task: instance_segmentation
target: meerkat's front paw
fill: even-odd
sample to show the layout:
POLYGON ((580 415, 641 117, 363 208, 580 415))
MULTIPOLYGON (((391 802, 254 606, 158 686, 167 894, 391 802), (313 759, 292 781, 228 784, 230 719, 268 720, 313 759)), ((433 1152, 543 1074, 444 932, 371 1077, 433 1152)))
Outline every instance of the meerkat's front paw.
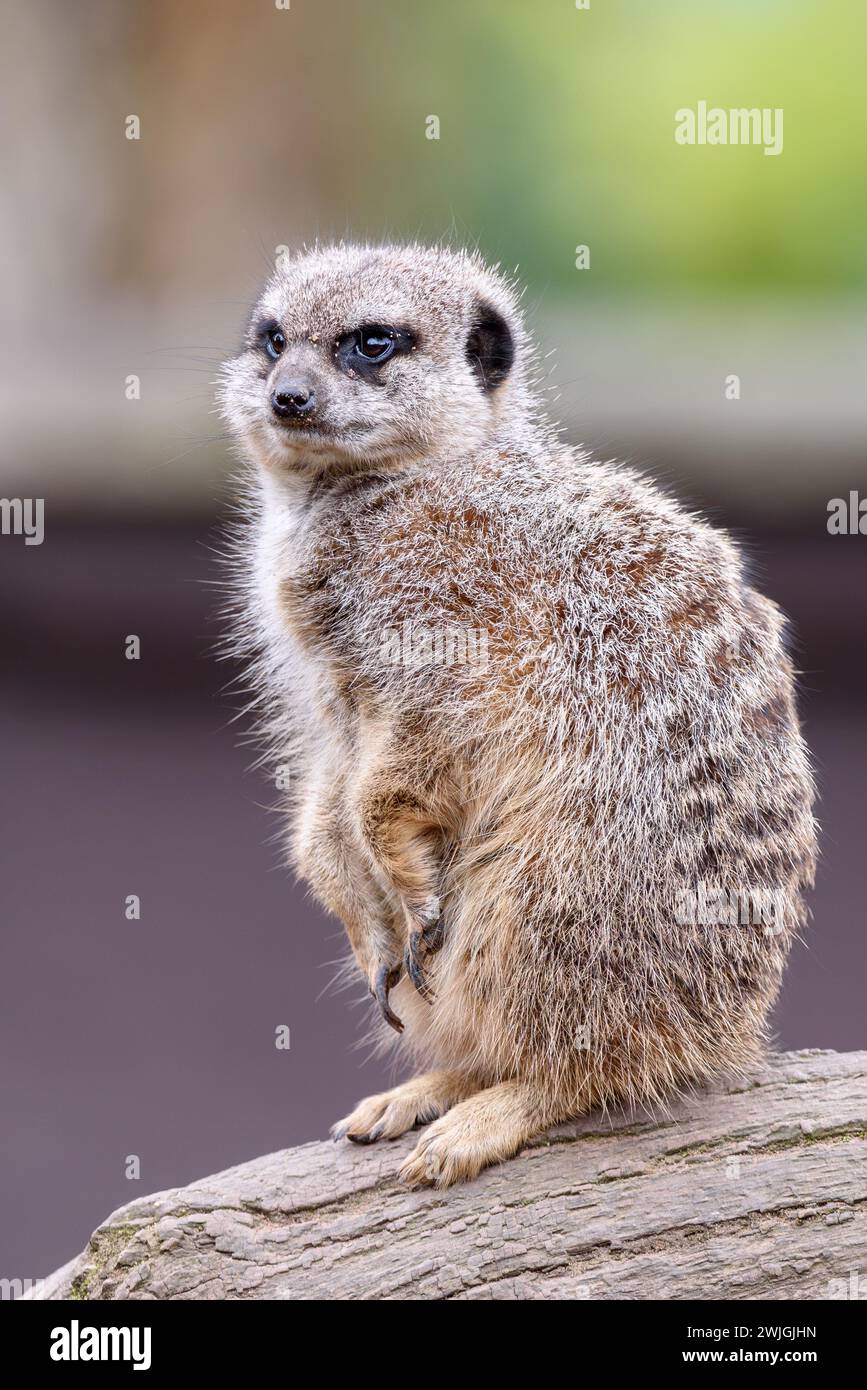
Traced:
POLYGON ((424 913, 413 914, 410 922, 408 940, 403 962, 407 975, 420 995, 429 1003, 433 1003, 434 995, 426 977, 426 964, 430 956, 439 951, 444 941, 445 931, 444 921, 438 899, 433 899, 424 913))
POLYGON ((403 1023, 390 1007, 389 1000, 390 991, 399 981, 403 968, 401 963, 393 964, 376 962, 371 969, 369 980, 370 993, 378 1004, 384 1020, 398 1033, 402 1033, 404 1028, 403 1023))
POLYGON ((345 1137, 357 1143, 372 1143, 381 1138, 393 1139, 420 1124, 425 1124, 443 1114, 447 1109, 472 1092, 474 1083, 456 1072, 434 1072, 413 1079, 389 1091, 368 1098, 360 1103, 350 1115, 333 1126, 331 1132, 335 1141, 345 1137))

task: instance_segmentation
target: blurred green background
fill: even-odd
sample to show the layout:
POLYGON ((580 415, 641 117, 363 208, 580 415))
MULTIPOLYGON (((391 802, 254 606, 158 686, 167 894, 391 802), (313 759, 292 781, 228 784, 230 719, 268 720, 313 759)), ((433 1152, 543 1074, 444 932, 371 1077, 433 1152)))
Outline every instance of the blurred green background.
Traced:
MULTIPOLYGON (((714 4, 597 0, 586 13, 564 0, 534 4, 497 0, 402 6, 402 22, 388 25, 388 42, 366 25, 365 52, 372 59, 389 159, 410 207, 387 210, 401 232, 412 233, 419 218, 429 232, 452 206, 459 233, 480 234, 485 250, 521 264, 526 277, 571 297, 579 293, 569 249, 576 238, 594 246, 594 276, 582 288, 684 294, 771 291, 831 294, 865 287, 864 236, 867 207, 867 126, 863 111, 867 12, 843 0, 743 0, 714 4), (785 157, 775 162, 750 149, 685 150, 673 141, 673 111, 703 99, 710 105, 785 108, 785 157), (443 116, 443 144, 423 164, 411 115, 425 101, 443 116)), ((353 194, 369 226, 376 226, 381 187, 362 161, 353 194)), ((355 6, 382 19, 392 5, 355 6)))
POLYGON ((227 454, 209 414, 213 366, 237 343, 247 306, 280 245, 336 236, 445 238, 476 244, 526 281, 528 314, 550 357, 552 400, 574 439, 664 473, 698 500, 771 524, 811 523, 842 484, 865 439, 867 135, 863 93, 867 10, 844 0, 734 0, 719 4, 600 0, 579 11, 571 0, 292 0, 288 11, 267 0, 150 0, 146 3, 33 1, 7 10, 3 124, 8 151, 0 263, 9 328, 0 380, 7 441, 1 482, 11 492, 36 478, 57 509, 196 512, 215 506, 227 454), (756 147, 682 147, 674 141, 674 112, 703 100, 712 106, 784 109, 784 152, 773 159, 756 147), (127 402, 122 384, 129 373, 141 375, 142 401, 127 402), (725 401, 722 384, 731 372, 743 380, 740 402, 725 401), (141 118, 141 140, 123 138, 128 114, 141 118), (590 270, 575 269, 577 245, 590 246, 590 270), (440 119, 440 139, 425 138, 430 115, 440 119))

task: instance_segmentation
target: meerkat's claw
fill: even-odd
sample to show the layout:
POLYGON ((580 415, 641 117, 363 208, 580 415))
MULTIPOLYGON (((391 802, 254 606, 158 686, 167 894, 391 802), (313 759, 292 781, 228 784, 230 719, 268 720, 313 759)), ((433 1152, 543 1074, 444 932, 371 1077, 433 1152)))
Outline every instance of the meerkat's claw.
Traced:
POLYGON ((403 1032, 404 1026, 401 1020, 390 1007, 388 1000, 390 990, 397 984, 401 974, 402 965, 390 966, 386 964, 379 967, 376 973, 372 993, 378 1004, 383 1017, 388 1024, 399 1033, 403 1032))
POLYGON ((404 965, 407 974, 419 994, 427 1003, 432 1004, 435 997, 426 980, 422 961, 419 950, 424 934, 420 931, 411 931, 409 941, 404 956, 404 965))
POLYGON ((442 912, 434 922, 424 928, 422 935, 426 950, 430 955, 438 952, 442 947, 445 935, 445 925, 444 918, 442 912))
POLYGON ((404 966, 409 977, 420 995, 431 1005, 435 1000, 435 995, 427 981, 425 974, 425 959, 441 949, 445 933, 443 914, 439 912, 434 922, 429 922, 422 928, 411 929, 404 957, 404 966))

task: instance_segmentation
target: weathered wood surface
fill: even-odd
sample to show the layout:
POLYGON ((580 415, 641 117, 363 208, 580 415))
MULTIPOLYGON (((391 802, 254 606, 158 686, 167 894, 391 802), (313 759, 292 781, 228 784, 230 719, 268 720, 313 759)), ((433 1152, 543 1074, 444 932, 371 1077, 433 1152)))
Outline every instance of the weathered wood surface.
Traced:
POLYGON ((810 1051, 777 1055, 752 1078, 682 1099, 657 1115, 596 1114, 558 1128, 517 1157, 467 1185, 441 1191, 408 1192, 396 1182, 396 1172, 414 1137, 368 1147, 316 1142, 258 1159, 188 1186, 131 1202, 98 1228, 84 1254, 46 1281, 38 1297, 93 1299, 467 1299, 821 1299, 867 1293, 867 1055, 810 1051))

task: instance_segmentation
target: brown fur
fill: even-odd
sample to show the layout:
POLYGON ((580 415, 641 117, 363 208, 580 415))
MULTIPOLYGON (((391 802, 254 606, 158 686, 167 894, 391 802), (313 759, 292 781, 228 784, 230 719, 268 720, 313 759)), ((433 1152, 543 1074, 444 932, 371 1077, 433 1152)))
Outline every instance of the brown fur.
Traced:
POLYGON ((565 447, 544 423, 532 387, 532 355, 510 287, 475 258, 436 249, 341 247, 303 255, 273 276, 258 311, 272 314, 321 375, 325 402, 322 433, 278 431, 268 419, 267 392, 274 374, 253 347, 227 366, 223 408, 254 468, 250 526, 240 537, 241 646, 250 656, 275 760, 295 768, 289 816, 292 860, 324 905, 343 920, 359 968, 412 1058, 435 1071, 363 1103, 336 1130, 360 1142, 392 1136, 438 1115, 402 1169, 407 1182, 448 1184, 512 1154, 536 1132, 592 1106, 653 1101, 691 1082, 751 1065, 761 1050, 790 941, 805 919, 802 889, 811 882, 815 849, 811 776, 794 709, 792 672, 777 608, 750 588, 734 544, 629 472, 565 447), (325 348, 313 359, 309 349, 363 320, 399 320, 418 333, 418 349, 385 365, 377 381, 340 377, 325 348), (485 661, 387 660, 383 647, 408 628, 485 635, 485 661), (493 388, 469 364, 464 346, 482 303, 497 310, 517 350, 512 371, 493 388), (771 894, 773 921, 688 921, 677 905, 701 886, 730 895, 771 894))

